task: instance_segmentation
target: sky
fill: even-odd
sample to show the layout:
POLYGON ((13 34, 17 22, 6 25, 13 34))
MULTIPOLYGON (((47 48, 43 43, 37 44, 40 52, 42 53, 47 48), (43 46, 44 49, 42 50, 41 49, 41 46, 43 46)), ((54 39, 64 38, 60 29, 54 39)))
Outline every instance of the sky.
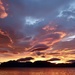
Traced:
POLYGON ((26 61, 27 58, 31 58, 29 60, 32 62, 40 60, 43 61, 50 61, 56 63, 65 63, 69 61, 71 62, 75 61, 75 0, 0 0, 0 62, 4 62, 12 60, 18 60, 22 59, 26 61))

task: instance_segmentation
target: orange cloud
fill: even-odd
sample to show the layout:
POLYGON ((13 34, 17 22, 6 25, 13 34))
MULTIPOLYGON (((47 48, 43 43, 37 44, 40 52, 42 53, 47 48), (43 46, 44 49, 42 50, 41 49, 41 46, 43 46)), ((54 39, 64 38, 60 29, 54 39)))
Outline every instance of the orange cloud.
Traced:
POLYGON ((0 0, 0 18, 4 18, 8 16, 8 15, 5 10, 5 6, 4 8, 2 1, 0 0))
POLYGON ((52 31, 56 29, 56 27, 47 25, 44 27, 43 26, 43 30, 48 31, 52 31))
POLYGON ((47 34, 44 36, 42 36, 46 38, 43 38, 37 43, 43 44, 46 44, 48 46, 52 46, 56 43, 58 42, 67 35, 65 32, 59 31, 60 32, 55 32, 51 34, 47 34), (46 37, 46 36, 47 36, 48 37, 46 37))
POLYGON ((56 40, 55 40, 49 45, 53 45, 58 42, 64 37, 66 36, 66 33, 64 32, 55 32, 55 34, 59 34, 60 36, 60 38, 56 40))
POLYGON ((0 28, 0 34, 9 38, 10 42, 13 43, 13 41, 7 32, 3 32, 0 28))

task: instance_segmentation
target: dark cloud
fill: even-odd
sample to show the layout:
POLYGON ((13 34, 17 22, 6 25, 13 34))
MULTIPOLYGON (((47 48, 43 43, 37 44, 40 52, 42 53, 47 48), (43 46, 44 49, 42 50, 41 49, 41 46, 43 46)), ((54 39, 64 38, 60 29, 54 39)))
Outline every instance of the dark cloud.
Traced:
POLYGON ((43 58, 45 58, 45 56, 40 56, 43 58))
POLYGON ((49 47, 43 44, 39 44, 35 46, 31 49, 32 53, 34 51, 40 51, 48 49, 49 47))
POLYGON ((58 58, 53 58, 49 60, 46 61, 60 61, 60 59, 58 58))
POLYGON ((28 61, 33 60, 35 59, 31 57, 27 57, 25 58, 21 58, 16 61, 28 61))
POLYGON ((75 63, 75 60, 69 60, 66 62, 75 63))
POLYGON ((45 53, 37 51, 36 52, 36 53, 39 57, 39 55, 43 55, 45 53))

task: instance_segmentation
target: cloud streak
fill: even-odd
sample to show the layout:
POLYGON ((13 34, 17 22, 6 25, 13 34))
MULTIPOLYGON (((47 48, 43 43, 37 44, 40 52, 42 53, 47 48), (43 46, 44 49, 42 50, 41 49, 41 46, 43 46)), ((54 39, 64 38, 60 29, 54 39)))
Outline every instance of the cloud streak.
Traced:
POLYGON ((6 12, 5 7, 3 5, 2 1, 0 0, 0 18, 2 18, 2 19, 7 17, 8 15, 6 12))

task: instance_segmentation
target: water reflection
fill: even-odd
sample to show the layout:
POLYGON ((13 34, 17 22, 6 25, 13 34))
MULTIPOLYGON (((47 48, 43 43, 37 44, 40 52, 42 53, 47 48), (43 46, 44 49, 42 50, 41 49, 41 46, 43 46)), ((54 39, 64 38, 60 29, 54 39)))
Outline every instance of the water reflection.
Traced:
POLYGON ((22 68, 24 69, 20 68, 22 69, 0 69, 0 75, 75 75, 75 68, 37 68, 39 69, 35 68, 29 68, 31 69, 27 68, 22 68))

